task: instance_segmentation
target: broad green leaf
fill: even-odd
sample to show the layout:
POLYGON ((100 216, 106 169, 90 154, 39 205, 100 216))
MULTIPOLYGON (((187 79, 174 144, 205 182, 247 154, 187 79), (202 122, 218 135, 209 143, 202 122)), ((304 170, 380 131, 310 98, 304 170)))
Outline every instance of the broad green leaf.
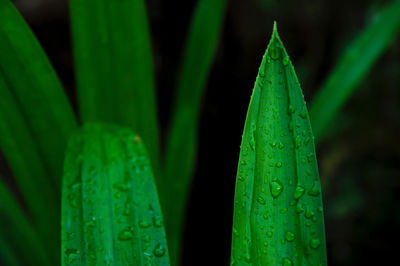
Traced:
POLYGON ((154 171, 158 171, 159 147, 155 90, 151 44, 144 0, 124 0, 120 1, 100 0, 70 0, 70 6, 72 35, 74 43, 75 66, 80 110, 83 121, 97 122, 101 121, 115 123, 130 127, 142 136, 151 156, 154 171))
POLYGON ((175 102, 170 129, 167 142, 164 170, 164 176, 159 187, 160 191, 160 195, 166 219, 166 228, 170 246, 172 260, 175 261, 178 254, 179 245, 179 241, 181 237, 182 221, 187 194, 194 167, 196 154, 197 132, 201 101, 207 81, 208 76, 217 46, 223 22, 226 0, 199 0, 193 17, 186 42, 181 64, 181 70, 177 85, 175 102))
POLYGON ((71 139, 65 160, 64 171, 62 205, 62 265, 169 265, 169 258, 161 213, 149 159, 145 148, 139 136, 134 134, 130 130, 112 126, 92 125, 87 125, 71 139))
POLYGON ((47 258, 43 244, 38 237, 32 226, 23 212, 19 204, 6 186, 0 178, 0 262, 3 265, 52 265, 47 258))
POLYGON ((323 214, 320 184, 312 132, 307 109, 299 83, 292 64, 280 39, 274 23, 273 33, 259 70, 249 107, 244 128, 237 174, 235 195, 231 261, 232 265, 327 265, 323 214))
POLYGON ((0 147, 15 177, 20 190, 28 207, 34 225, 40 236, 44 240, 54 259, 58 256, 56 247, 59 242, 59 198, 61 186, 62 165, 67 139, 76 125, 73 113, 56 75, 34 35, 10 1, 2 0, 0 4, 0 134, 0 147))
MULTIPOLYGON (((53 189, 59 194, 61 187, 62 166, 67 140, 76 126, 74 115, 60 83, 53 69, 35 37, 28 26, 9 0, 1 0, 0 5, 0 77, 3 81, 0 90, 8 90, 12 97, 12 102, 21 114, 25 124, 37 147, 38 158, 43 162, 48 178, 47 182, 54 184, 53 189)), ((8 121, 13 119, 13 113, 6 113, 8 121)), ((1 99, 0 105, 9 104, 1 99)), ((13 155, 5 154, 7 159, 13 155)), ((25 165, 18 165, 19 168, 25 165)), ((11 132, 17 134, 15 130, 11 132)), ((15 141, 19 141, 16 137, 15 141)))
POLYGON ((355 90, 372 68, 374 64, 392 42, 399 30, 400 26, 400 0, 395 0, 387 5, 377 14, 373 20, 350 44, 339 59, 337 64, 328 78, 313 100, 310 110, 310 116, 315 137, 317 142, 322 138, 346 101, 351 97, 355 90))

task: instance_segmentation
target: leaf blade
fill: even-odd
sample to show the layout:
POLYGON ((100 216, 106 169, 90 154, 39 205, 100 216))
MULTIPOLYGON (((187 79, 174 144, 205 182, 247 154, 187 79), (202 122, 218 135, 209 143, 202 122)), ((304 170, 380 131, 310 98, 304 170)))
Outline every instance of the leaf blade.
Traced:
POLYGON ((159 189, 166 221, 166 227, 171 253, 172 261, 177 261, 184 209, 187 193, 195 162, 197 135, 197 129, 199 121, 200 106, 208 76, 217 47, 219 37, 222 27, 226 4, 226 0, 200 0, 197 4, 186 41, 181 63, 181 70, 176 89, 175 101, 166 148, 164 168, 164 176, 159 189))
POLYGON ((153 265, 169 265, 168 253, 160 208, 152 173, 147 153, 139 137, 128 130, 112 126, 88 125, 71 139, 65 163, 65 170, 63 186, 62 213, 62 265, 79 265, 83 264, 110 265, 140 265, 149 263, 153 265))
POLYGON ((24 214, 22 209, 0 177, 0 216, 2 217, 0 220, 0 244, 3 255, 4 261, 2 261, 8 265, 51 265, 47 257, 43 243, 39 239, 36 233, 24 214))
POLYGON ((3 89, 8 89, 13 96, 15 102, 21 112, 30 131, 37 144, 38 152, 48 171, 57 192, 60 193, 61 183, 61 170, 67 140, 76 126, 75 117, 56 74, 37 40, 21 16, 10 1, 0 1, 0 35, 2 40, 0 44, 0 74, 5 83, 3 89))
POLYGON ((400 12, 400 1, 396 0, 384 6, 377 16, 356 38, 347 48, 339 59, 335 67, 329 75, 327 80, 319 90, 313 99, 310 111, 310 116, 316 141, 319 142, 323 137, 333 120, 340 110, 372 68, 374 64, 390 44, 400 28, 400 18, 398 15, 400 12))
POLYGON ((321 192, 311 128, 305 103, 294 69, 279 37, 274 23, 274 31, 262 62, 250 102, 243 135, 236 182, 231 261, 232 265, 307 265, 318 264, 327 265, 321 192))
POLYGON ((159 161, 159 142, 157 114, 151 44, 148 24, 146 14, 145 1, 141 0, 112 1, 100 0, 92 0, 88 1, 72 0, 70 4, 71 21, 79 104, 80 112, 84 122, 107 122, 119 124, 130 127, 142 136, 150 154, 155 172, 158 173, 159 161))

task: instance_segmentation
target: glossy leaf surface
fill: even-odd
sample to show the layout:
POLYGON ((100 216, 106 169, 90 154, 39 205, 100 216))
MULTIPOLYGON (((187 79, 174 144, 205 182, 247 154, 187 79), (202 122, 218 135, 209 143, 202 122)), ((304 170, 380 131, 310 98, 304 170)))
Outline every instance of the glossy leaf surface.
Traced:
POLYGON ((395 0, 387 5, 378 13, 367 27, 363 30, 347 48, 344 53, 339 59, 337 64, 328 78, 313 100, 310 110, 310 116, 315 137, 317 142, 322 139, 342 107, 351 96, 355 90, 365 78, 374 65, 374 64, 387 48, 392 43, 400 28, 400 0, 395 0))
POLYGON ((71 139, 65 162, 64 172, 62 206, 62 265, 169 265, 169 258, 162 218, 148 155, 139 136, 134 134, 130 130, 112 126, 88 125, 71 139))
POLYGON ((237 265, 327 265, 323 213, 320 184, 312 132, 307 109, 301 89, 292 64, 278 35, 275 24, 271 39, 261 64, 249 106, 243 134, 237 175, 235 195, 231 263, 237 265))
POLYGON ((103 0, 70 0, 70 7, 72 34, 74 46, 75 64, 80 113, 84 122, 110 122, 130 127, 141 135, 148 149, 156 172, 158 167, 159 147, 156 105, 152 53, 145 4, 145 0, 121 0, 117 1, 103 0))

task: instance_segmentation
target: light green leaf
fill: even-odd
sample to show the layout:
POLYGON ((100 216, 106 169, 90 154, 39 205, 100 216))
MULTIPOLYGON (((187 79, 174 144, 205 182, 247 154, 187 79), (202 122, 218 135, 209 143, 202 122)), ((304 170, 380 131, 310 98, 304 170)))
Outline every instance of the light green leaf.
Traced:
POLYGON ((62 206, 62 265, 169 265, 169 258, 161 213, 151 168, 147 153, 139 136, 134 134, 130 130, 112 126, 88 125, 71 139, 64 167, 62 206))
POLYGON ((70 7, 72 34, 74 46, 75 64, 80 110, 83 121, 100 122, 110 122, 130 127, 142 136, 150 154, 154 170, 158 173, 159 155, 159 146, 157 116, 152 55, 149 31, 144 0, 125 0, 121 1, 99 0, 70 0, 70 7))
POLYGON ((251 99, 244 128, 237 174, 235 195, 231 261, 232 265, 327 265, 323 214, 320 184, 312 132, 304 98, 292 64, 279 37, 275 23, 271 39, 261 64, 251 99))
POLYGON ((176 261, 178 255, 185 204, 194 167, 196 154, 197 132, 201 101, 207 81, 208 76, 216 50, 223 22, 226 0, 199 0, 193 17, 186 42, 181 64, 181 69, 176 90, 176 96, 167 143, 164 170, 164 176, 159 187, 162 204, 166 219, 166 228, 170 246, 172 261, 176 261))
POLYGON ((47 257, 43 244, 39 239, 35 231, 22 210, 19 204, 4 183, 0 176, 0 258, 0 262, 3 265, 51 265, 47 257))
POLYGON ((310 110, 310 116, 315 137, 317 143, 321 140, 342 107, 351 96, 372 68, 374 64, 392 42, 399 30, 400 26, 400 1, 396 0, 387 5, 377 14, 373 20, 350 44, 339 59, 337 64, 328 78, 313 100, 310 110))

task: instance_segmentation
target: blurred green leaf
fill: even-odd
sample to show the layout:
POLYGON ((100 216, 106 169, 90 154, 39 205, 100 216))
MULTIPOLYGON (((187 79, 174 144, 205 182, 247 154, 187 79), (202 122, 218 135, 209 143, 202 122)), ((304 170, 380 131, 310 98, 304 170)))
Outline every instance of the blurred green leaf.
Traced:
POLYGON ((372 68, 374 64, 392 42, 398 31, 400 26, 400 1, 396 0, 391 3, 383 7, 381 11, 365 29, 350 44, 339 59, 337 64, 328 78, 313 100, 310 110, 310 116, 313 128, 313 132, 317 143, 321 140, 336 116, 340 110, 372 68))
POLYGON ((62 265, 169 265, 169 257, 161 212, 149 158, 145 148, 139 136, 134 134, 130 130, 114 126, 88 125, 71 139, 65 161, 64 170, 62 208, 62 265))
POLYGON ((171 260, 177 263, 185 205, 195 162, 196 152, 197 134, 201 101, 207 81, 208 76, 216 50, 223 22, 226 0, 199 0, 196 7, 189 30, 181 63, 181 69, 177 85, 175 101, 166 149, 163 180, 159 183, 160 195, 166 219, 166 227, 171 253, 171 260))
POLYGON ((47 258, 43 244, 38 237, 32 226, 23 212, 19 204, 4 183, 0 176, 0 254, 0 262, 3 265, 51 265, 47 258))
POLYGON ((32 217, 33 223, 39 234, 45 241, 48 249, 52 251, 53 259, 57 258, 59 235, 50 232, 57 232, 59 227, 59 198, 61 187, 61 181, 62 165, 67 139, 76 126, 75 119, 71 108, 55 73, 38 42, 23 19, 11 3, 3 0, 0 4, 0 134, 0 147, 15 177, 32 217))
POLYGON ((273 33, 259 70, 246 118, 241 147, 236 183, 232 242, 231 265, 327 265, 323 214, 320 183, 312 132, 307 109, 299 83, 292 64, 280 39, 274 23, 273 33))
POLYGON ((116 123, 132 128, 142 136, 151 156, 153 168, 158 173, 159 155, 159 146, 157 116, 153 67, 151 44, 144 0, 128 0, 120 1, 98 0, 70 0, 70 7, 72 34, 74 46, 75 64, 80 110, 83 121, 99 122, 99 121, 116 123))

